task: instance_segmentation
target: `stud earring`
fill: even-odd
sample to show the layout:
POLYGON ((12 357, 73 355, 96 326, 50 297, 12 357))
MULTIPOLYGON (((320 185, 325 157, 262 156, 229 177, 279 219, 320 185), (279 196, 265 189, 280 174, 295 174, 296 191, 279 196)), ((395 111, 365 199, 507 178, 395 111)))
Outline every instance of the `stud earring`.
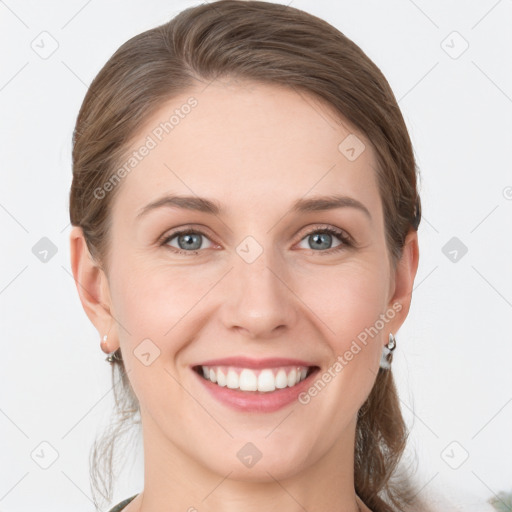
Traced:
POLYGON ((386 369, 390 369, 391 365, 392 358, 391 353, 395 350, 396 346, 396 339, 392 333, 390 333, 389 336, 388 344, 384 346, 381 356, 380 364, 380 368, 386 369))
POLYGON ((105 359, 106 362, 112 363, 116 360, 121 361, 122 359, 120 355, 120 349, 116 349, 118 350, 108 353, 108 351, 107 344, 108 334, 104 335, 102 341, 101 340, 101 345, 103 345, 103 351, 109 354, 108 355, 105 359))
POLYGON ((108 353, 108 347, 107 342, 108 336, 109 335, 105 334, 102 339, 100 343, 101 349, 106 353, 108 353))

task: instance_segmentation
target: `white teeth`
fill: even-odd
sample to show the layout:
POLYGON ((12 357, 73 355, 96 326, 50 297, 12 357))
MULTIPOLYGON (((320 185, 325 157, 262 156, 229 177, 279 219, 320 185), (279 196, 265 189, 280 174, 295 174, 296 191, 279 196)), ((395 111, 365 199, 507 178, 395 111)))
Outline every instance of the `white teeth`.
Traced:
POLYGON ((237 373, 232 369, 229 369, 226 379, 226 386, 231 389, 235 389, 239 388, 239 377, 237 373))
POLYGON ((216 373, 217 380, 217 384, 222 387, 226 386, 226 377, 222 369, 218 369, 218 370, 216 373))
POLYGON ((308 367, 292 367, 270 368, 259 370, 255 370, 247 368, 219 367, 212 367, 202 366, 201 368, 204 378, 220 386, 243 391, 248 391, 271 392, 277 389, 283 389, 287 387, 293 387, 301 381, 305 379, 308 371, 308 367))
POLYGON ((263 369, 258 377, 258 391, 263 392, 269 392, 275 390, 275 379, 272 370, 268 369, 263 369))
POLYGON ((296 382, 296 379, 297 373, 295 369, 292 369, 288 375, 288 385, 289 387, 293 386, 296 382))
MULTIPOLYGON (((240 374, 239 381, 239 385, 240 389, 248 391, 254 391, 258 390, 258 383, 259 381, 254 372, 244 368, 240 374)), ((214 370, 210 370, 210 372, 212 371, 214 370)))
POLYGON ((280 369, 277 374, 276 376, 275 383, 276 388, 281 389, 282 389, 288 386, 288 381, 286 373, 283 369, 280 369))

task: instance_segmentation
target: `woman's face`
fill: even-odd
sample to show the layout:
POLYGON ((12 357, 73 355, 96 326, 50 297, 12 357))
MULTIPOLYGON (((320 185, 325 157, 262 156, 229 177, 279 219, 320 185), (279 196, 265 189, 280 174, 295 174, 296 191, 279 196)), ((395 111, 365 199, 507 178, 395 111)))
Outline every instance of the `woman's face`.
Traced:
MULTIPOLYGON (((417 261, 417 249, 406 251, 395 273, 386 247, 382 205, 377 185, 375 156, 367 140, 310 95, 268 85, 214 82, 204 89, 194 89, 164 105, 142 128, 130 146, 135 159, 126 166, 113 207, 108 281, 103 298, 114 320, 111 330, 106 315, 94 318, 101 336, 110 329, 111 351, 120 344, 126 370, 140 404, 146 456, 174 458, 238 480, 283 478, 325 461, 345 459, 350 469, 357 412, 371 391, 378 371, 381 352, 391 331, 395 334, 407 314, 417 261), (218 382, 206 381, 204 373, 218 382)), ((407 239, 416 247, 415 232, 407 239)))

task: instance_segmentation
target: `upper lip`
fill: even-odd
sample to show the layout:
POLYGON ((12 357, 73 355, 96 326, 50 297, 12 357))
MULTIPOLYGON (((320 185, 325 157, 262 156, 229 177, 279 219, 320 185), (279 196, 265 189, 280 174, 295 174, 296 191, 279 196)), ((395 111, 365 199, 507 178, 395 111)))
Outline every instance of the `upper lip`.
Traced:
POLYGON ((227 366, 258 369, 265 368, 272 368, 284 366, 298 366, 307 367, 316 366, 309 362, 301 360, 289 358, 277 358, 255 359, 244 356, 236 356, 238 357, 233 357, 218 359, 214 359, 202 362, 193 366, 227 366))

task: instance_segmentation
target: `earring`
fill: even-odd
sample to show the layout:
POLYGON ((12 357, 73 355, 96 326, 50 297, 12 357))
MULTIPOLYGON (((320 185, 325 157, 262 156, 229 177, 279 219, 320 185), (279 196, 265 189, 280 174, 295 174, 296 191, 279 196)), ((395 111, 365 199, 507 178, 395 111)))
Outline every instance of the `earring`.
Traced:
POLYGON ((117 361, 121 361, 122 359, 117 352, 118 351, 113 351, 115 352, 110 353, 105 359, 107 362, 112 363, 117 360, 117 361))
POLYGON ((109 335, 105 334, 102 339, 100 343, 101 349, 106 353, 108 353, 108 349, 107 342, 108 336, 109 335))
POLYGON ((388 344, 383 347, 383 350, 381 355, 380 368, 386 369, 390 369, 391 365, 392 358, 391 354, 394 349, 395 351, 396 345, 396 339, 392 333, 389 333, 389 339, 388 344))
MULTIPOLYGON (((110 353, 108 355, 105 359, 106 362, 112 363, 116 360, 117 360, 121 361, 122 359, 120 356, 120 352, 118 353, 119 349, 117 349, 117 350, 110 353)), ((101 344, 104 345, 104 352, 108 353, 107 347, 106 342, 107 344, 108 335, 104 335, 101 344)))

